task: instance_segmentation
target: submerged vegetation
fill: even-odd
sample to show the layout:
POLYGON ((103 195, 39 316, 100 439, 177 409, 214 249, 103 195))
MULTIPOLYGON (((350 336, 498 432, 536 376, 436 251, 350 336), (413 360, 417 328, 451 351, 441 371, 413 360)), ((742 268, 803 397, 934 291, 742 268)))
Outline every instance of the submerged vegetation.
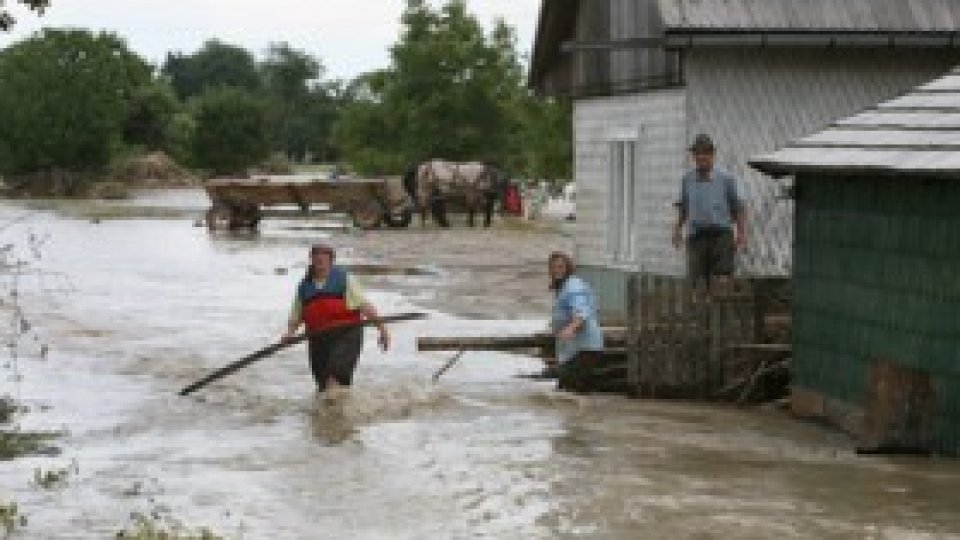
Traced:
POLYGON ((50 442, 60 436, 60 434, 48 432, 32 432, 15 429, 0 428, 0 461, 13 459, 18 457, 30 455, 58 453, 57 449, 51 446, 50 442))
POLYGON ((73 461, 70 465, 63 467, 57 467, 45 470, 40 468, 34 469, 34 485, 42 489, 49 490, 56 490, 66 487, 69 483, 70 477, 79 473, 79 465, 77 461, 73 461))
POLYGON ((7 503, 0 502, 0 532, 4 538, 10 535, 18 529, 27 526, 28 520, 26 516, 20 513, 17 503, 13 502, 7 503))
POLYGON ((200 529, 194 532, 188 530, 180 524, 168 519, 163 519, 156 515, 148 516, 140 513, 136 513, 131 516, 132 523, 129 527, 118 532, 114 538, 121 540, 225 540, 223 537, 205 528, 200 529))

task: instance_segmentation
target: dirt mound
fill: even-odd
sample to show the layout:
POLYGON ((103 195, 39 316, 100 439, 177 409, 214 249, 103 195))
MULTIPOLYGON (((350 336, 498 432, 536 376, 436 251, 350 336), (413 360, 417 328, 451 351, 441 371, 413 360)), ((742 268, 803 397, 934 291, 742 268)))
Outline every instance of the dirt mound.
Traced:
POLYGON ((256 175, 285 175, 294 173, 294 168, 292 163, 288 157, 282 152, 274 152, 265 160, 261 163, 253 167, 250 172, 256 175))
POLYGON ((196 181, 196 177, 188 170, 181 166, 166 153, 158 151, 126 158, 119 161, 112 167, 111 178, 117 181, 127 183, 134 183, 148 187, 173 186, 171 187, 193 185, 196 181))

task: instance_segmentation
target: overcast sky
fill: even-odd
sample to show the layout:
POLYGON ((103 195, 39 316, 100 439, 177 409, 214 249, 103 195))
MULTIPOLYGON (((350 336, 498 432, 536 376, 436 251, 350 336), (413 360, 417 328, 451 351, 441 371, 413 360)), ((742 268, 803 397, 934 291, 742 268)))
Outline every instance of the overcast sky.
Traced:
MULTIPOLYGON (((243 46, 259 54, 273 41, 286 41, 321 58, 328 69, 327 77, 348 78, 388 63, 388 47, 397 39, 403 0, 54 0, 44 17, 38 17, 20 8, 12 9, 19 22, 11 34, 0 34, 0 48, 29 35, 44 26, 70 26, 113 31, 126 38, 133 49, 154 63, 161 62, 167 52, 173 50, 193 52, 207 39, 214 37, 243 46)), ((469 8, 487 25, 500 15, 517 30, 521 52, 529 52, 535 30, 540 0, 468 0, 469 8)))

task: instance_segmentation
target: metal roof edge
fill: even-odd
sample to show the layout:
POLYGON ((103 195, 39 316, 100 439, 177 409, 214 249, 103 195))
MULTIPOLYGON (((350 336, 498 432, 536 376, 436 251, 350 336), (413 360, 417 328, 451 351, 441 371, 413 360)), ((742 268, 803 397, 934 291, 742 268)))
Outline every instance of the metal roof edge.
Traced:
POLYGON ((960 30, 923 32, 919 31, 833 29, 814 30, 770 28, 766 29, 748 28, 704 28, 679 30, 668 27, 665 31, 665 46, 669 49, 680 49, 700 47, 735 46, 762 47, 873 47, 896 48, 949 48, 960 47, 960 30))
POLYGON ((841 176, 849 176, 867 174, 882 176, 893 176, 901 174, 907 174, 924 178, 950 178, 960 180, 960 168, 934 169, 900 168, 894 168, 886 166, 804 164, 780 162, 774 159, 768 154, 749 159, 747 164, 754 169, 773 179, 817 173, 823 173, 841 176))

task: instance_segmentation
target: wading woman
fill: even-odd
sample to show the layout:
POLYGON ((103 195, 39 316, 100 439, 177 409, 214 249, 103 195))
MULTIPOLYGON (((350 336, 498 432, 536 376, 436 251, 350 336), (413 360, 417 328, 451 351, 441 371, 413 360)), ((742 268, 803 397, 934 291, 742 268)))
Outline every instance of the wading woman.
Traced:
MULTIPOLYGON (((377 311, 367 299, 353 276, 340 266, 335 265, 335 252, 332 247, 325 245, 314 245, 310 250, 310 262, 305 276, 298 286, 290 315, 285 339, 291 338, 303 324, 308 332, 330 330, 309 338, 308 344, 309 364, 320 393, 351 386, 354 371, 363 346, 364 328, 355 324, 367 319, 374 319, 378 317, 377 311), (336 327, 354 324, 342 328, 336 327)), ((384 352, 389 348, 390 336, 384 324, 378 324, 379 343, 384 352)))
POLYGON ((552 317, 552 329, 556 338, 559 384, 560 389, 580 392, 589 390, 590 382, 590 373, 600 357, 604 344, 602 331, 599 325, 595 296, 587 283, 574 274, 575 268, 571 257, 565 253, 555 252, 549 256, 548 264, 551 290, 555 294, 552 317))

